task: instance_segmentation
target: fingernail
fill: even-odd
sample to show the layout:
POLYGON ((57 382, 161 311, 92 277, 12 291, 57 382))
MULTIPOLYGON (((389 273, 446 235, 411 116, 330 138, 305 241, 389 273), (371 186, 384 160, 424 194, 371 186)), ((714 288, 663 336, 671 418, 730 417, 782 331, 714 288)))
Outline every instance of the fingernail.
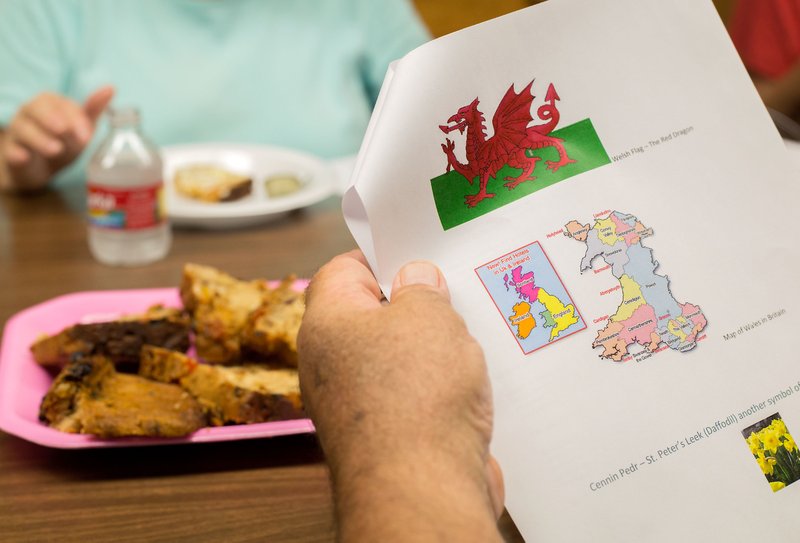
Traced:
POLYGON ((399 282, 401 286, 417 284, 428 285, 438 287, 440 283, 440 275, 437 267, 429 262, 422 261, 418 261, 407 264, 401 268, 398 274, 399 282))

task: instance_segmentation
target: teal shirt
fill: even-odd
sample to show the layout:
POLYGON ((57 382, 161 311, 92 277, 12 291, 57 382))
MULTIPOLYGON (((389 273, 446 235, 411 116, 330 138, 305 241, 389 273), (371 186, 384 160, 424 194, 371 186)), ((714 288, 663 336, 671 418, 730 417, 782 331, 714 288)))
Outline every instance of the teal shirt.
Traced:
MULTIPOLYGON (((139 107, 144 132, 159 145, 199 142, 261 143, 296 148, 328 159, 357 152, 388 64, 430 38, 407 0, 0 0, 0 126, 6 126, 20 106, 43 90, 63 94, 81 103, 100 85, 113 84, 117 91, 113 104, 139 107)), ((75 164, 59 175, 58 184, 83 179, 88 156, 105 130, 101 125, 91 145, 75 164)))

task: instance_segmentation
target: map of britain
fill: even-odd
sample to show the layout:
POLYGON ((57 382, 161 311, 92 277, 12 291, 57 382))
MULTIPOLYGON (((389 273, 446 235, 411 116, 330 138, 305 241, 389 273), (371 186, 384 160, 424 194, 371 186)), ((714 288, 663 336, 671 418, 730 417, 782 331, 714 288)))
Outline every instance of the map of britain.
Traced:
POLYGON ((496 259, 475 270, 524 353, 528 354, 559 339, 586 328, 584 322, 561 281, 538 242, 534 242, 513 252, 496 259))
POLYGON ((593 224, 582 224, 574 219, 565 225, 565 235, 586 245, 586 252, 580 264, 581 273, 591 269, 597 257, 602 257, 621 287, 622 300, 618 308, 598 334, 592 345, 593 348, 602 348, 601 358, 621 361, 628 354, 631 346, 637 344, 650 352, 656 352, 662 344, 671 349, 682 352, 690 351, 695 348, 699 333, 707 326, 707 320, 699 307, 690 303, 679 303, 671 294, 669 277, 655 273, 660 263, 653 259, 653 250, 642 245, 642 240, 653 235, 652 229, 645 226, 633 215, 613 210, 606 218, 597 218, 593 224))

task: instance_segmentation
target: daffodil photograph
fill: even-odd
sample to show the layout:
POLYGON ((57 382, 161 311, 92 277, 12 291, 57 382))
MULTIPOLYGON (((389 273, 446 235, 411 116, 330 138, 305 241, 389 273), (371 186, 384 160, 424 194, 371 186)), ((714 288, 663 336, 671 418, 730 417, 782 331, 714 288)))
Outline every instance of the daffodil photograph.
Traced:
POLYGON ((796 444, 779 413, 777 413, 758 422, 742 431, 743 436, 762 472, 766 478, 773 492, 777 492, 800 478, 800 455, 796 444))

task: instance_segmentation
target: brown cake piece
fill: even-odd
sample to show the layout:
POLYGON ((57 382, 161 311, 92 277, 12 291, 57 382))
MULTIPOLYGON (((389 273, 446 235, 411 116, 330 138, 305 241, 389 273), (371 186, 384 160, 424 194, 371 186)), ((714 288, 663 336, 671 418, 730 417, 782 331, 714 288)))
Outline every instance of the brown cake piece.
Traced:
POLYGON ((216 364, 233 364, 241 361, 241 333, 250 314, 261 306, 267 293, 270 289, 264 281, 242 281, 212 267, 193 264, 185 264, 180 290, 184 306, 191 314, 195 335, 195 347, 199 356, 206 362, 216 364))
POLYGON ((235 424, 255 423, 300 418, 304 416, 301 406, 297 373, 290 369, 271 369, 253 366, 227 367, 200 364, 194 371, 180 380, 180 386, 193 395, 206 410, 210 425, 217 426, 235 424), (256 382, 261 382, 261 386, 256 386, 256 382))
POLYGON ((305 298, 304 293, 295 291, 292 286, 296 279, 291 275, 283 281, 278 287, 270 291, 263 304, 250 315, 245 324, 242 334, 242 344, 244 348, 263 357, 274 360, 293 367, 297 367, 297 336, 305 309, 305 298))
POLYGON ((154 347, 146 347, 143 352, 139 375, 164 382, 176 382, 198 400, 205 410, 210 424, 215 426, 252 423, 299 418, 303 417, 298 374, 296 370, 288 368, 277 368, 261 365, 226 366, 199 364, 184 354, 154 347))
POLYGON ((135 375, 117 373, 109 358, 102 356, 79 358, 66 366, 56 378, 41 403, 39 419, 64 432, 90 434, 105 438, 131 436, 174 437, 185 436, 206 425, 205 413, 199 402, 179 386, 152 381, 135 375))
POLYGON ((212 164, 195 164, 182 167, 175 172, 174 185, 177 192, 183 196, 209 203, 232 202, 243 198, 252 193, 252 179, 248 176, 228 170, 212 164))
POLYGON ((104 355, 110 358, 117 367, 136 370, 142 345, 149 344, 186 352, 190 345, 190 322, 186 313, 179 309, 169 308, 158 305, 152 307, 143 314, 126 316, 114 321, 88 324, 76 324, 54 335, 42 337, 31 346, 31 351, 36 362, 43 366, 60 369, 77 356, 104 355))

